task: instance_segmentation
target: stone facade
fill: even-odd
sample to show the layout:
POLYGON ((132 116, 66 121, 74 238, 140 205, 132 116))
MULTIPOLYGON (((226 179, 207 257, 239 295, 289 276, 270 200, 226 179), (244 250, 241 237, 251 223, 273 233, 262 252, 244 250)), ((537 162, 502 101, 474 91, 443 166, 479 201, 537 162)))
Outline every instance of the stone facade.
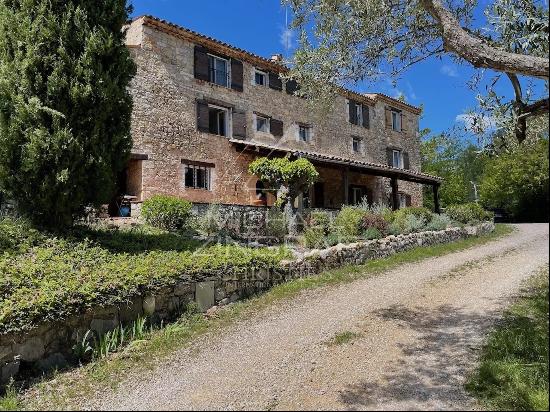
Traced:
MULTIPOLYGON (((368 128, 350 123, 347 98, 343 95, 336 96, 333 107, 327 111, 312 110, 306 100, 287 93, 284 84, 282 91, 255 84, 255 68, 268 71, 257 60, 248 62, 247 52, 243 52, 243 91, 238 91, 195 78, 195 39, 203 36, 188 33, 146 18, 139 18, 130 25, 127 34, 127 42, 138 68, 137 74, 131 85, 134 107, 132 122, 133 153, 147 158, 134 161, 129 169, 127 190, 142 200, 159 193, 180 196, 194 202, 252 205, 256 199, 256 178, 247 173, 248 165, 259 153, 238 150, 228 137, 198 131, 197 102, 206 101, 228 108, 231 113, 245 112, 246 133, 242 140, 291 149, 304 150, 386 165, 387 161, 387 148, 398 148, 409 154, 410 171, 420 171, 420 147, 418 135, 418 109, 381 95, 373 97, 361 96, 369 110, 370 124, 368 128), (184 182, 184 164, 186 160, 211 165, 210 190, 185 188, 184 182), (282 136, 256 131, 255 116, 259 113, 283 122, 282 136), (389 106, 398 108, 403 115, 403 131, 398 133, 387 127, 386 113, 389 106), (298 140, 298 129, 300 124, 311 125, 311 137, 307 143, 298 140), (360 152, 353 152, 352 137, 361 138, 360 152)), ((321 181, 325 186, 325 207, 338 207, 347 202, 342 185, 342 168, 316 165, 321 173, 321 181)), ((360 184, 372 193, 373 199, 387 201, 390 191, 388 178, 364 174, 350 177, 349 184, 360 184)), ((423 202, 421 184, 399 181, 400 190, 411 196, 413 206, 423 202)), ((274 200, 271 195, 268 204, 274 200)))
POLYGON ((101 335, 121 324, 127 324, 141 316, 147 316, 155 322, 168 321, 178 316, 190 302, 196 302, 202 311, 206 311, 214 305, 223 306, 267 289, 273 286, 295 278, 315 275, 323 271, 349 265, 362 264, 371 259, 383 258, 416 247, 451 242, 463 238, 485 234, 494 230, 494 223, 484 223, 477 226, 461 228, 450 228, 444 231, 415 233, 407 235, 391 236, 381 239, 344 245, 340 244, 323 250, 312 250, 295 260, 281 262, 280 268, 271 271, 266 268, 251 269, 245 273, 226 273, 216 276, 204 276, 198 275, 192 278, 184 278, 174 285, 160 290, 155 293, 135 297, 127 303, 119 306, 94 308, 83 314, 62 321, 43 324, 26 333, 0 335, 0 384, 4 384, 21 373, 28 375, 57 367, 63 367, 74 361, 72 348, 90 329, 97 335, 101 335))

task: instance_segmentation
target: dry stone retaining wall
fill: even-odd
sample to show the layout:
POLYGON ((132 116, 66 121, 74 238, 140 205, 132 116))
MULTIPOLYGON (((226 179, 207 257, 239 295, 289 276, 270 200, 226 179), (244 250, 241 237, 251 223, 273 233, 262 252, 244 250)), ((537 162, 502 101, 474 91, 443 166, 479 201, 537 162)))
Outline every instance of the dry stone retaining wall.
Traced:
POLYGON ((159 291, 154 295, 138 296, 124 305, 109 307, 99 307, 69 319, 40 325, 29 333, 0 335, 0 383, 6 383, 13 377, 23 377, 57 367, 63 367, 75 361, 71 349, 84 335, 90 329, 97 335, 101 335, 121 324, 127 324, 141 316, 148 316, 153 322, 168 321, 178 316, 190 302, 196 302, 201 310, 205 311, 216 305, 225 305, 294 278, 314 275, 323 271, 351 264, 361 264, 371 259, 382 258, 417 247, 451 242, 471 236, 477 236, 494 231, 494 223, 484 223, 479 225, 462 228, 451 228, 443 231, 415 233, 407 235, 391 236, 382 239, 336 246, 321 250, 310 250, 302 258, 292 261, 283 261, 280 268, 276 270, 260 269, 251 270, 243 274, 229 273, 217 276, 183 280, 172 287, 167 287, 159 291))

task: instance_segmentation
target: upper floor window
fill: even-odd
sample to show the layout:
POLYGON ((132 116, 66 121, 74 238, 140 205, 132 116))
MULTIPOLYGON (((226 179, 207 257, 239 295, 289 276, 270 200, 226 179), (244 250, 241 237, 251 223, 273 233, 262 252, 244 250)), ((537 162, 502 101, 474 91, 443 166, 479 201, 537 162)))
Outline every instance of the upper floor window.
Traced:
POLYGON ((348 119, 351 124, 358 125, 362 126, 368 129, 370 125, 369 112, 369 106, 356 102, 352 100, 348 100, 348 119))
POLYGON ((209 61, 209 70, 210 82, 226 87, 230 87, 230 65, 228 60, 210 54, 208 55, 209 61))
POLYGON ((196 189, 211 190, 211 177, 212 165, 202 164, 191 162, 193 163, 184 163, 184 188, 196 189))
POLYGON ((306 125, 299 125, 298 135, 299 141, 306 142, 310 141, 311 137, 311 127, 306 125))
POLYGON ((230 117, 229 113, 229 109, 213 105, 209 105, 208 109, 209 111, 209 133, 216 134, 222 136, 229 136, 229 121, 230 117))
POLYGON ((260 132, 269 133, 270 131, 270 119, 267 117, 259 115, 256 115, 256 131, 260 132))
POLYGON ((402 117, 401 113, 396 111, 392 111, 391 113, 392 129, 392 130, 400 132, 402 129, 402 117))
POLYGON ((402 153, 400 150, 393 150, 393 167, 398 168, 403 168, 402 153))
POLYGON ((267 73, 264 72, 257 69, 255 71, 255 84, 258 85, 263 86, 267 86, 268 84, 268 78, 267 73))
POLYGON ((352 149, 354 153, 360 153, 361 151, 361 139, 357 137, 352 137, 352 149))

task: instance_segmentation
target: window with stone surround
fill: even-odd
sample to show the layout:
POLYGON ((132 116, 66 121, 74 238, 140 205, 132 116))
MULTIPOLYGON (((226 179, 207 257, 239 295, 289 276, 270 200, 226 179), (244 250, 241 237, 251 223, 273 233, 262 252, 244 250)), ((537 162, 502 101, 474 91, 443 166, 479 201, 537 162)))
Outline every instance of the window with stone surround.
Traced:
POLYGON ((208 54, 209 64, 209 78, 210 82, 226 87, 230 87, 231 82, 230 67, 231 67, 228 60, 214 55, 208 54))
POLYGON ((309 142, 311 139, 312 134, 312 130, 311 126, 302 124, 298 124, 298 140, 304 142, 309 142))
POLYGON ((211 184, 213 164, 186 160, 182 160, 183 168, 184 172, 183 177, 183 184, 186 189, 194 189, 211 190, 211 184))
POLYGON ((256 114, 255 117, 256 130, 257 132, 270 133, 270 121, 269 117, 256 114))
POLYGON ((362 139, 358 137, 352 137, 352 151, 355 153, 360 153, 362 148, 362 139))
POLYGON ((268 77, 267 73, 257 69, 255 69, 255 74, 254 72, 255 78, 255 84, 259 86, 268 86, 268 77))

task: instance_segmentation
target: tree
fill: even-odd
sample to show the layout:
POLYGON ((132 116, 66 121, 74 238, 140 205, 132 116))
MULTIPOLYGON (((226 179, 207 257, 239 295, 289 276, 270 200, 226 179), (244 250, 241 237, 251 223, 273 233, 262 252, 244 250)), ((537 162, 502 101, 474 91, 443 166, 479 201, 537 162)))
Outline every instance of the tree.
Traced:
MULTIPOLYGON (((422 141, 421 147, 422 165, 423 172, 439 176, 444 179, 440 189, 441 206, 445 207, 450 205, 470 202, 476 199, 474 185, 478 185, 480 177, 483 172, 486 161, 487 155, 471 144, 465 144, 448 133, 431 136, 422 141)), ((433 207, 433 192, 425 187, 424 196, 425 207, 433 207)))
POLYGON ((531 145, 524 145, 506 153, 502 153, 491 159, 485 170, 480 183, 480 195, 483 205, 489 208, 501 208, 518 220, 537 221, 548 221, 549 199, 549 179, 548 140, 542 139, 531 145))
POLYGON ((431 56, 449 55, 460 61, 468 62, 477 68, 494 70, 506 74, 511 81, 517 97, 511 104, 512 110, 507 113, 508 117, 513 116, 518 139, 524 140, 523 122, 528 118, 548 112, 548 95, 533 102, 518 89, 518 75, 548 81, 549 75, 548 48, 548 5, 540 0, 496 0, 486 9, 487 21, 483 27, 473 25, 473 13, 477 2, 473 0, 455 1, 424 0, 286 0, 292 7, 295 16, 293 26, 301 30, 301 45, 293 59, 294 66, 289 75, 300 83, 300 94, 307 96, 319 96, 322 100, 333 94, 337 86, 369 79, 376 79, 383 75, 397 76, 409 67, 431 56))
POLYGON ((286 212, 286 216, 289 227, 288 228, 290 234, 296 234, 296 215, 293 204, 296 197, 307 190, 318 179, 319 175, 312 163, 308 159, 302 158, 292 161, 288 157, 271 159, 264 157, 255 160, 249 166, 249 172, 255 175, 272 190, 277 191, 277 200, 275 205, 286 212))
POLYGON ((18 209, 38 223, 54 226, 69 224, 85 205, 105 203, 112 196, 117 173, 125 167, 131 146, 130 127, 132 101, 127 87, 136 69, 125 43, 123 27, 126 23, 130 12, 125 0, 0 0, 0 189, 16 202, 18 209))

